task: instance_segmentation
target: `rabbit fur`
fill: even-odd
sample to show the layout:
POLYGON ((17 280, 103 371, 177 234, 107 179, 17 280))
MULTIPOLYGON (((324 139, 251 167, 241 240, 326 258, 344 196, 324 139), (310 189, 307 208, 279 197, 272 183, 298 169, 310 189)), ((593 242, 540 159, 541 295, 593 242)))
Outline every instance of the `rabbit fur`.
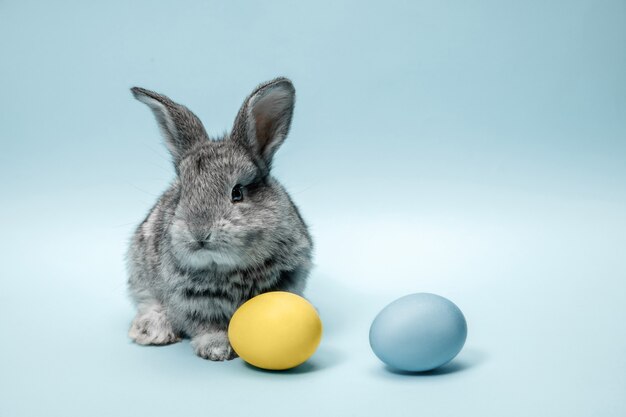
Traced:
POLYGON ((131 89, 135 98, 149 106, 154 114, 173 160, 176 177, 135 231, 127 255, 129 293, 138 310, 129 330, 130 339, 141 345, 162 345, 176 342, 185 337, 191 338, 191 344, 197 356, 212 360, 227 360, 236 356, 228 341, 227 328, 232 314, 242 303, 259 294, 270 291, 287 291, 302 295, 311 265, 312 241, 302 217, 286 191, 270 173, 273 155, 288 135, 295 101, 295 91, 291 81, 285 78, 277 78, 258 86, 243 103, 230 133, 220 138, 209 138, 200 120, 190 110, 162 95, 137 87, 131 89))

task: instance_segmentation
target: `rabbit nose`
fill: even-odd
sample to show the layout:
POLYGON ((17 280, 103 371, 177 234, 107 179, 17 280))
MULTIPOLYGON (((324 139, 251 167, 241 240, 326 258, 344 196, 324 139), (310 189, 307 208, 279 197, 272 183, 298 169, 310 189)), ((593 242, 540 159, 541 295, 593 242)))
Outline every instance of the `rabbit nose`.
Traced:
POLYGON ((211 235, 211 232, 210 232, 205 235, 196 235, 196 240, 200 247, 201 248, 205 247, 210 239, 211 235))

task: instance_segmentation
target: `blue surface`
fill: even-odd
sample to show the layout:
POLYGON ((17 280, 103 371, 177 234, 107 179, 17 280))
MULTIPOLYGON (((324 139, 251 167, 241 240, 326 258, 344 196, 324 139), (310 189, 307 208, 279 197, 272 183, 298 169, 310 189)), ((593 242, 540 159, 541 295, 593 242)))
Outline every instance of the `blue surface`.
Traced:
POLYGON ((366 415, 491 416, 626 416, 626 72, 626 3, 622 1, 516 1, 256 2, 48 2, 0 1, 0 213, 2 266, 0 300, 0 416, 271 415, 275 416, 366 415), (152 115, 127 90, 134 84, 165 93, 196 111, 212 134, 229 129, 241 101, 257 83, 279 75, 291 76, 299 94, 291 135, 277 155, 275 171, 301 208, 316 240, 316 265, 307 295, 320 311, 326 332, 318 351, 308 364, 288 373, 259 372, 238 361, 214 364, 194 357, 188 342, 161 348, 136 347, 125 337, 133 312, 125 293, 124 251, 131 232, 174 174, 152 115), (465 314, 470 330, 465 348, 453 362, 433 374, 419 376, 390 373, 369 350, 368 330, 373 317, 392 300, 413 292, 432 292, 454 300, 465 314))
POLYGON ((370 328, 369 339, 372 350, 381 361, 398 371, 418 372, 431 371, 451 361, 461 350, 466 340, 467 334, 467 324, 462 312, 454 303, 443 297, 428 293, 417 293, 404 296, 394 301, 382 309, 374 319, 370 328))

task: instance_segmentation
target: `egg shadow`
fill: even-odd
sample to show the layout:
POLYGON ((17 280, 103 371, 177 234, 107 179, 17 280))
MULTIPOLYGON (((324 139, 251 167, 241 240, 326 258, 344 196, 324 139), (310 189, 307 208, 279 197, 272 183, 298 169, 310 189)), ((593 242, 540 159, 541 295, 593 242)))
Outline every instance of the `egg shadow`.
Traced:
POLYGON ((486 360, 487 356, 484 351, 476 349, 466 349, 458 356, 443 366, 427 371, 406 371, 397 369, 385 364, 383 367, 387 374, 391 374, 401 376, 417 378, 422 377, 433 377, 460 373, 476 367, 483 363, 486 360))
POLYGON ((345 361, 346 357, 342 352, 336 349, 327 347, 321 347, 311 358, 304 363, 296 367, 285 370, 270 370, 257 367, 242 360, 242 362, 246 368, 262 373, 271 374, 291 375, 306 374, 322 371, 332 368, 345 361))

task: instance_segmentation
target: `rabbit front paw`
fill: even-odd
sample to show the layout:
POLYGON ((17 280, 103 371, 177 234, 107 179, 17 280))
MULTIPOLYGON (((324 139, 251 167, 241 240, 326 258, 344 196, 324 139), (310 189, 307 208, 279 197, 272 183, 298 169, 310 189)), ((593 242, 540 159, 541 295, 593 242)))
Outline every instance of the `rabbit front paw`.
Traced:
POLYGON ((226 332, 227 331, 219 330, 197 335, 192 339, 191 344, 194 350, 195 354, 205 359, 216 361, 221 361, 235 359, 237 355, 232 348, 228 340, 226 332))
POLYGON ((162 308, 157 304, 137 314, 131 325, 128 335, 135 343, 142 345, 164 345, 174 343, 181 340, 180 336, 174 331, 162 308))

